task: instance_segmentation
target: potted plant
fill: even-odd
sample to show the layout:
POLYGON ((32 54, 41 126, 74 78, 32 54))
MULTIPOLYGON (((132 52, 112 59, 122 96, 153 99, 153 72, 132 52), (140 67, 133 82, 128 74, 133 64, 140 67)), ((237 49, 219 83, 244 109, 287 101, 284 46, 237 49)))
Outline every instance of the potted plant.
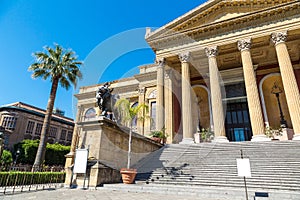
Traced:
POLYGON ((133 122, 136 117, 138 117, 138 119, 143 119, 145 118, 145 114, 148 110, 148 106, 145 104, 140 104, 137 106, 132 107, 129 100, 123 98, 116 101, 115 108, 116 108, 118 113, 121 118, 122 123, 129 123, 129 127, 130 129, 129 134, 128 151, 127 164, 127 168, 121 168, 120 172, 122 176, 123 183, 128 184, 134 183, 134 180, 137 172, 136 169, 134 169, 130 168, 131 164, 131 152, 132 136, 132 132, 133 122))
POLYGON ((214 138, 214 133, 211 131, 210 131, 209 127, 208 129, 202 128, 200 132, 200 138, 201 142, 211 142, 214 138))
POLYGON ((163 145, 166 141, 167 136, 166 135, 164 132, 164 130, 159 131, 157 130, 154 131, 153 130, 149 136, 151 137, 151 139, 159 143, 163 143, 163 145))
POLYGON ((277 138, 276 137, 282 136, 282 127, 276 128, 272 128, 271 126, 267 125, 265 128, 265 135, 273 140, 280 140, 277 138))

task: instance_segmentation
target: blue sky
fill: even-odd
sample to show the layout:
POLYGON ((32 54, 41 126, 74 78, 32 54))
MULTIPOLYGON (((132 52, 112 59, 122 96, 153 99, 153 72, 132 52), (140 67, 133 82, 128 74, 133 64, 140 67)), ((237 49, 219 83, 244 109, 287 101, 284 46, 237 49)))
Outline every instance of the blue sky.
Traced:
MULTIPOLYGON (((21 101, 45 109, 47 104, 51 83, 40 79, 33 80, 27 67, 34 62, 32 52, 42 51, 44 46, 52 46, 55 42, 66 48, 70 48, 75 51, 79 59, 85 63, 82 69, 83 79, 78 86, 90 85, 121 78, 137 72, 137 66, 152 63, 155 58, 154 54, 144 41, 145 27, 160 27, 173 20, 204 2, 204 0, 156 0, 146 1, 138 0, 114 1, 92 0, 0 0, 0 105, 21 101)), ((55 106, 65 111, 68 117, 74 118, 74 100, 73 96, 77 91, 73 88, 67 90, 59 87, 56 98, 55 106)))

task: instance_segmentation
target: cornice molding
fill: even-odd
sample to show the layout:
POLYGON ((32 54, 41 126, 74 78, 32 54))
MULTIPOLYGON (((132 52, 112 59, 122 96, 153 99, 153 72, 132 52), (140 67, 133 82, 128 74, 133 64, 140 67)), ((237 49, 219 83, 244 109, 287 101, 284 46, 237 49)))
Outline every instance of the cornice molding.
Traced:
POLYGON ((300 2, 295 1, 290 2, 271 7, 270 8, 258 11, 234 18, 218 22, 203 25, 191 28, 186 30, 180 31, 172 31, 164 35, 157 35, 157 37, 148 38, 147 41, 151 47, 155 50, 163 49, 172 47, 175 44, 179 44, 188 37, 196 41, 202 38, 210 37, 212 35, 216 35, 223 34, 227 32, 231 32, 234 30, 240 30, 244 28, 255 27, 261 26, 265 24, 268 24, 272 21, 277 21, 280 19, 285 18, 299 14, 300 6, 300 2))

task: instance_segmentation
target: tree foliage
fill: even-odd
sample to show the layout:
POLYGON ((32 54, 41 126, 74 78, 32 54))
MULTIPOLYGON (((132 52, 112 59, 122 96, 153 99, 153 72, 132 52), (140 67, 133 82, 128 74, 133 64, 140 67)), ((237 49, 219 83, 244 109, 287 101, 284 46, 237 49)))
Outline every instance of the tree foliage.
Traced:
POLYGON ((0 162, 1 166, 2 169, 0 171, 8 171, 13 161, 12 154, 11 152, 7 150, 3 150, 3 151, 0 162))

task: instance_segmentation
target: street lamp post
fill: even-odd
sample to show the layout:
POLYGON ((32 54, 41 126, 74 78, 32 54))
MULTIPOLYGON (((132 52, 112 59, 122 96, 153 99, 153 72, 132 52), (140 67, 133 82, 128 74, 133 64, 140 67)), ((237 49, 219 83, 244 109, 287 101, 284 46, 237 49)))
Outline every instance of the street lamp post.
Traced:
POLYGON ((18 157, 20 154, 20 150, 18 148, 15 154, 15 159, 14 166, 16 166, 17 161, 18 157))
POLYGON ((281 106, 280 100, 279 96, 280 98, 280 95, 283 91, 281 87, 280 88, 277 81, 275 81, 271 91, 272 94, 276 94, 274 95, 276 96, 279 109, 280 115, 280 123, 281 127, 286 128, 287 128, 287 123, 285 119, 284 118, 284 117, 281 106))
POLYGON ((1 126, 0 129, 0 161, 2 156, 4 145, 3 139, 4 135, 4 129, 3 131, 1 126))

